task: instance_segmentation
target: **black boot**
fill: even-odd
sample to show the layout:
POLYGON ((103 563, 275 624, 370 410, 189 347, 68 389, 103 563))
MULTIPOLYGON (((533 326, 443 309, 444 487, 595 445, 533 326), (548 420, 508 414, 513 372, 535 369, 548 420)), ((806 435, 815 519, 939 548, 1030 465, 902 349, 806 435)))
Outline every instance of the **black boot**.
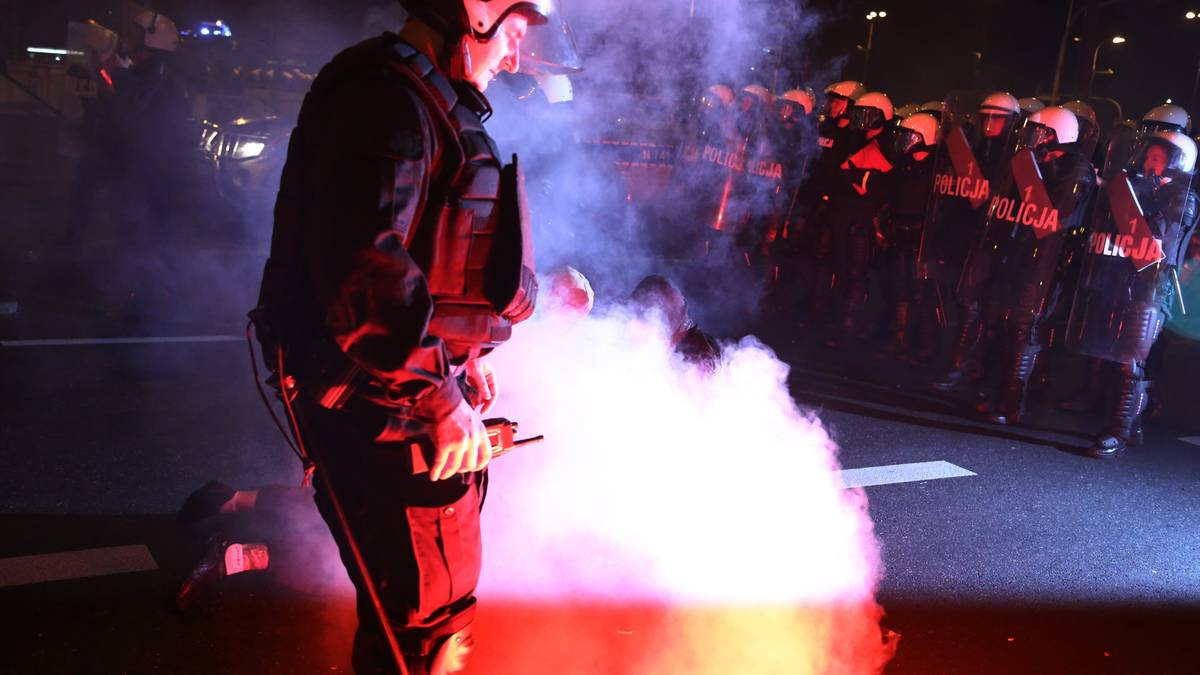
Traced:
POLYGON ((1040 352, 1040 347, 1025 345, 1016 347, 998 399, 994 404, 984 404, 980 406, 980 412, 984 413, 991 422, 1002 425, 1018 423, 1025 412, 1025 402, 1029 381, 1037 362, 1037 358, 1040 352))
POLYGON ((949 392, 958 389, 966 377, 971 362, 972 356, 978 344, 982 329, 982 324, 979 308, 964 308, 950 368, 933 382, 933 388, 942 391, 949 392))
POLYGON ((1115 404, 1110 414, 1108 426, 1105 432, 1096 438, 1091 448, 1091 456, 1100 459, 1112 459, 1122 455, 1128 446, 1139 446, 1143 442, 1140 416, 1146 405, 1150 383, 1135 376, 1126 375, 1122 380, 1121 388, 1115 404))
POLYGON ((201 598, 211 593, 213 590, 226 575, 225 560, 225 551, 230 543, 223 538, 215 537, 206 542, 204 553, 194 565, 176 592, 175 601, 176 607, 181 610, 188 610, 201 598))

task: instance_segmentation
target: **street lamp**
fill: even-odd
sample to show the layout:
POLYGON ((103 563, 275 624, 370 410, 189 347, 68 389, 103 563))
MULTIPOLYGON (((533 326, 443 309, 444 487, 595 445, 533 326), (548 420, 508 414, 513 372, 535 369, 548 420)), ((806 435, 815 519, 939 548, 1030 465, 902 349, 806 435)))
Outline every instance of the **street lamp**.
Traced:
MULTIPOLYGON (((1197 94, 1200 89, 1200 60, 1198 60, 1197 68, 1194 78, 1191 96, 1189 104, 1189 113, 1196 111, 1197 99, 1197 94)), ((1185 13, 1185 19, 1191 21, 1200 18, 1200 14, 1194 11, 1189 11, 1185 13)))
MULTIPOLYGON (((1087 92, 1089 99, 1092 94, 1095 77, 1101 71, 1097 71, 1098 58, 1101 47, 1104 46, 1105 42, 1100 42, 1096 47, 1094 51, 1087 92)), ((1124 44, 1127 40, 1122 36, 1117 35, 1111 38, 1112 45, 1119 45, 1124 44)), ((1115 72, 1111 68, 1103 70, 1103 74, 1111 75, 1115 72)))
POLYGON ((868 79, 871 52, 873 43, 873 35, 876 22, 887 17, 887 12, 882 10, 873 10, 867 13, 866 17, 869 26, 868 33, 868 37, 865 48, 863 50, 865 54, 864 61, 864 79, 868 79))

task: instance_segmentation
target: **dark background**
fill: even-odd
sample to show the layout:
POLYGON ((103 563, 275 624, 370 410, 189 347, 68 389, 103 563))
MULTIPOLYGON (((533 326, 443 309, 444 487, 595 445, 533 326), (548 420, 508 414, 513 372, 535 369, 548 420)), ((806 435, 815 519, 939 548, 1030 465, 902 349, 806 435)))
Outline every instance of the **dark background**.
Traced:
MULTIPOLYGON (((783 45, 783 63, 795 74, 788 78, 819 86, 842 75, 866 81, 868 88, 887 91, 897 105, 940 98, 949 90, 959 88, 999 88, 1020 96, 1050 94, 1068 1, 1001 0, 904 2, 844 0, 812 0, 807 6, 822 19, 815 39, 783 45), (866 15, 871 10, 886 10, 887 18, 877 22, 868 65, 864 50, 869 26, 866 15)), ((1067 42, 1061 90, 1066 95, 1082 95, 1086 90, 1095 45, 1102 45, 1098 69, 1114 68, 1116 74, 1096 76, 1094 95, 1116 99, 1131 118, 1168 99, 1189 106, 1200 55, 1200 20, 1187 21, 1185 11, 1200 10, 1200 3, 1183 0, 1075 0, 1071 36, 1080 40, 1067 42), (1129 41, 1116 47, 1108 41, 1118 33, 1129 41)), ((242 48, 255 42, 277 58, 317 62, 327 59, 339 46, 376 31, 393 5, 387 0, 163 0, 149 3, 177 21, 182 30, 198 21, 221 18, 231 25, 242 48)), ((121 13, 121 3, 111 0, 50 0, 34 3, 12 3, 0 25, 3 50, 9 58, 23 58, 26 45, 63 46, 66 21, 93 18, 112 27, 121 13)), ((692 0, 665 0, 686 8, 692 0)), ((700 6, 715 0, 694 0, 700 6)))

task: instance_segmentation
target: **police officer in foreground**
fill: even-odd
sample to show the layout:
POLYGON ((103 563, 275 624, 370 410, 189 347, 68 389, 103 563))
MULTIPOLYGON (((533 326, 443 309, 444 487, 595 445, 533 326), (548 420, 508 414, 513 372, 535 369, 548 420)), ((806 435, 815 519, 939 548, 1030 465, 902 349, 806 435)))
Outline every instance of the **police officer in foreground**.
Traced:
POLYGON ((1146 377, 1146 361, 1167 320, 1171 317, 1178 287, 1178 271, 1183 262, 1198 218, 1197 197, 1192 184, 1197 154, 1196 143, 1180 130, 1153 131, 1140 140, 1127 167, 1106 178, 1105 194, 1098 207, 1068 325, 1068 343, 1081 352, 1119 366, 1121 376, 1118 392, 1109 410, 1106 428, 1095 440, 1090 450, 1093 457, 1105 459, 1119 457, 1128 446, 1141 443, 1141 415, 1147 405, 1150 382, 1146 377))
POLYGON ((517 159, 505 165, 481 123, 491 111, 483 92, 498 71, 517 71, 524 32, 553 18, 547 4, 517 0, 402 0, 409 16, 400 34, 386 33, 343 51, 321 70, 305 99, 290 144, 275 210, 275 228, 255 319, 266 360, 275 367, 300 450, 315 466, 316 504, 334 536, 359 597, 353 661, 357 673, 456 673, 468 649, 481 557, 479 516, 491 448, 481 416, 496 399, 495 377, 480 358, 509 338, 513 325, 531 315, 537 290, 517 159))

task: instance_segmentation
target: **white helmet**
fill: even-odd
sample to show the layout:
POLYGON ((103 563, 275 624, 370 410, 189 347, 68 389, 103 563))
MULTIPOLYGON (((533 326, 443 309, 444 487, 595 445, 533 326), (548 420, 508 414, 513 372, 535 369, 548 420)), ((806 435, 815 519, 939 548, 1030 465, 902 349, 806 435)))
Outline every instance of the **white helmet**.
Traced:
POLYGON ((809 91, 797 89, 792 89, 785 92, 779 97, 779 101, 790 101, 803 109, 804 115, 808 115, 812 113, 815 107, 815 100, 813 94, 809 91))
POLYGON ((926 113, 916 113, 906 118, 899 123, 899 127, 909 129, 921 136, 925 145, 929 147, 935 146, 939 139, 939 122, 933 115, 926 113))
POLYGON ((729 86, 722 84, 715 84, 708 87, 705 91, 703 98, 707 100, 712 101, 714 97, 718 100, 726 107, 732 104, 734 100, 734 95, 733 91, 729 86))
POLYGON ((906 118, 919 112, 919 108, 918 104, 906 104, 895 109, 894 114, 896 118, 906 118))
POLYGON ((547 296, 550 306, 560 311, 564 311, 578 317, 586 316, 594 306, 594 292, 587 278, 575 268, 568 266, 563 266, 552 271, 547 277, 547 296))
MULTIPOLYGON (((1078 119, 1073 112, 1063 107, 1055 106, 1045 108, 1030 115, 1027 122, 1045 127, 1054 131, 1055 139, 1059 144, 1075 143, 1079 138, 1079 124, 1078 119)), ((1038 142, 1030 144, 1034 147, 1040 146, 1049 139, 1043 136, 1038 136, 1038 142)))
POLYGON ((419 17, 444 34, 455 36, 469 34, 481 42, 493 38, 501 23, 513 12, 523 12, 531 25, 546 24, 555 11, 551 0, 400 0, 405 9, 411 14, 419 17))
POLYGON ((1194 172, 1197 156, 1197 147, 1195 141, 1182 132, 1165 130, 1154 132, 1151 138, 1162 139, 1173 146, 1177 151, 1172 158, 1170 168, 1189 173, 1194 172))
POLYGON ((770 91, 764 86, 756 84, 747 85, 742 88, 742 92, 752 95, 759 99, 763 105, 769 105, 772 101, 772 96, 770 91))
POLYGON ((854 106, 861 108, 874 108, 879 109, 883 114, 884 121, 890 121, 894 115, 894 108, 892 103, 887 95, 881 92, 870 92, 864 94, 855 100, 854 106))
POLYGON ((866 92, 865 87, 862 83, 855 81, 842 81, 830 85, 823 91, 827 95, 835 95, 855 101, 862 96, 866 92))
POLYGON ((989 94, 983 99, 979 106, 979 111, 986 113, 1015 115, 1021 113, 1022 108, 1017 98, 1006 92, 997 91, 989 94))
POLYGON ((1191 119, 1186 110, 1180 106, 1171 104, 1164 104, 1151 109, 1142 118, 1142 126, 1157 129, 1173 129, 1189 133, 1191 128, 1191 119))
POLYGON ((1062 104, 1062 107, 1074 113, 1078 118, 1087 120, 1094 125, 1098 124, 1095 110, 1088 104, 1080 100, 1074 100, 1062 104))
POLYGON ((147 48, 167 52, 173 52, 177 49, 180 39, 179 32, 176 25, 170 18, 149 9, 136 14, 133 18, 133 22, 144 30, 143 44, 147 48))
POLYGON ((932 100, 921 104, 918 108, 917 112, 930 114, 936 117, 944 113, 946 108, 944 102, 939 100, 932 100))
POLYGON ((1029 114, 1040 111, 1046 107, 1045 103, 1035 97, 1025 97, 1018 100, 1019 106, 1019 111, 1029 114))

